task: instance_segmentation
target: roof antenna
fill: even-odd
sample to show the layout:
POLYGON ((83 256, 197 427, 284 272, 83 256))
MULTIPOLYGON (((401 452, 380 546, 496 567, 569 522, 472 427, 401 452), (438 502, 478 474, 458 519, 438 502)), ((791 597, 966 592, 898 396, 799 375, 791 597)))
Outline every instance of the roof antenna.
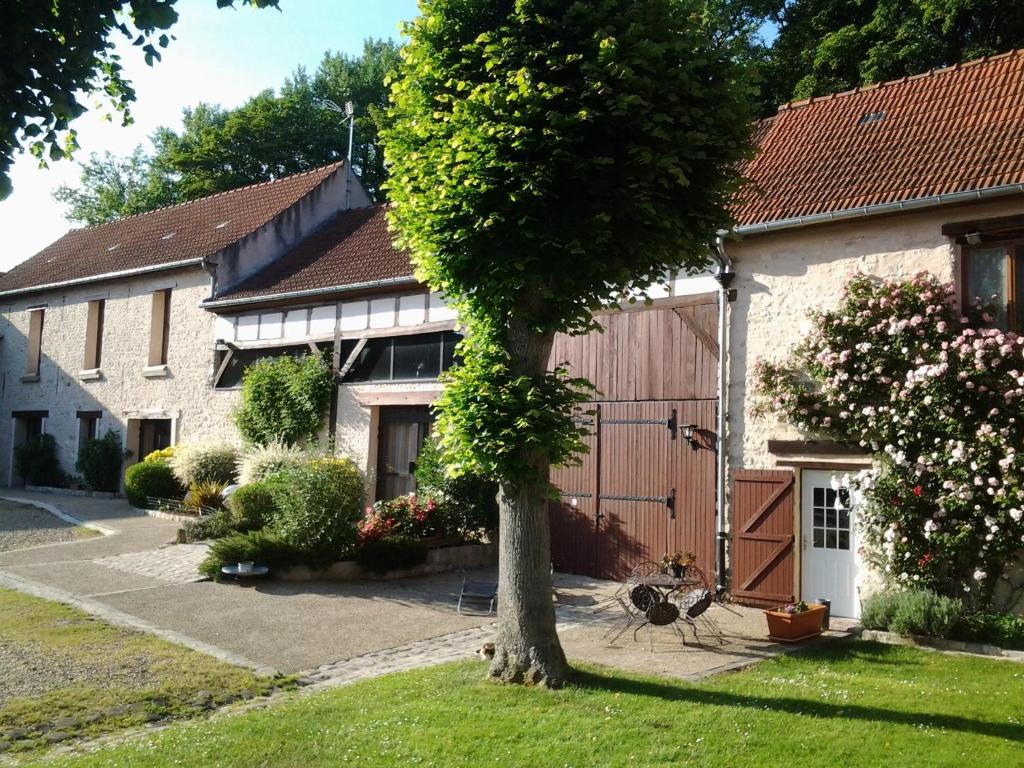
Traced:
POLYGON ((344 108, 340 107, 336 102, 325 98, 320 100, 320 106, 324 108, 338 113, 344 115, 348 123, 349 130, 348 143, 348 147, 346 159, 346 210, 351 209, 352 182, 352 159, 354 128, 354 117, 355 111, 353 101, 346 101, 344 108))

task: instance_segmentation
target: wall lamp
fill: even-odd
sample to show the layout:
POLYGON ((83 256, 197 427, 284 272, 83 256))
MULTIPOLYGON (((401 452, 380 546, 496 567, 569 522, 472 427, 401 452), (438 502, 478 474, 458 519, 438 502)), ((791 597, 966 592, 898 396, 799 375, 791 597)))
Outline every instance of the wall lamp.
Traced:
POLYGON ((700 446, 695 438, 696 424, 682 424, 679 428, 682 436, 690 445, 692 450, 698 450, 700 446))

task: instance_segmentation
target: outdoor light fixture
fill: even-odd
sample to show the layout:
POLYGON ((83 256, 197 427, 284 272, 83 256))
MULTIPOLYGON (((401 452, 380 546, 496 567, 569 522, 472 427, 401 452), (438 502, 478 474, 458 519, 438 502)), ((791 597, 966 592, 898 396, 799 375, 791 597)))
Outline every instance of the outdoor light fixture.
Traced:
POLYGON ((965 235, 964 239, 968 244, 973 245, 979 245, 982 241, 982 235, 978 232, 973 232, 965 235))
POLYGON ((697 450, 699 446, 695 438, 696 425, 692 424, 682 424, 679 428, 682 436, 690 445, 693 450, 697 450))

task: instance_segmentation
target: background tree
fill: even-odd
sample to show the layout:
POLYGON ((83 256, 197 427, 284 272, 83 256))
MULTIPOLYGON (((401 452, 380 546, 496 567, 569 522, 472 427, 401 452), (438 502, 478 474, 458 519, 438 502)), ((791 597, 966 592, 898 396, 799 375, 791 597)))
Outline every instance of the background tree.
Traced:
MULTIPOLYGON (((127 125, 131 120, 128 106, 135 98, 135 91, 124 77, 119 55, 114 53, 114 36, 122 34, 144 50, 147 65, 161 58, 158 48, 167 47, 169 35, 153 36, 172 27, 177 20, 176 0, 62 0, 55 2, 17 0, 0 4, 0 137, 0 200, 11 192, 9 170, 15 154, 26 146, 43 162, 67 157, 78 145, 70 123, 87 110, 80 100, 82 94, 102 93, 127 125)), ((279 0, 242 0, 246 4, 258 7, 276 6, 279 0)), ((216 0, 219 8, 232 6, 232 0, 216 0)))
POLYGON ((153 161, 139 146, 129 156, 119 157, 109 152, 99 155, 93 153, 88 161, 82 164, 81 183, 79 187, 60 186, 54 193, 54 198, 68 206, 67 218, 92 226, 117 218, 144 212, 182 201, 179 189, 168 174, 159 172, 154 166, 153 161))
POLYGON ((390 170, 391 221, 403 245, 411 249, 418 276, 456 302, 469 334, 459 349, 465 362, 451 371, 440 403, 439 434, 453 473, 475 471, 500 480, 499 635, 491 675, 507 681, 562 685, 568 668, 555 630, 551 593, 548 517, 549 466, 572 460, 581 451, 580 428, 570 416, 588 397, 583 383, 547 366, 555 333, 590 331, 595 309, 640 291, 671 269, 704 267, 708 244, 728 219, 724 208, 735 186, 734 169, 747 148, 750 92, 734 53, 698 0, 420 0, 421 16, 404 30, 410 39, 392 92, 394 125, 383 133, 390 170))
POLYGON ((777 26, 778 36, 765 52, 762 73, 762 112, 773 115, 779 102, 836 92, 1004 52, 1024 45, 1024 5, 1016 0, 863 0, 854 3, 843 0, 752 0, 739 4, 746 13, 777 26))
POLYGON ((359 56, 326 52, 314 76, 299 68, 276 93, 268 88, 233 110, 203 103, 184 111, 181 131, 160 127, 153 136, 154 152, 148 156, 139 149, 131 156, 121 159, 108 155, 85 163, 79 187, 59 187, 54 197, 70 205, 68 218, 93 224, 299 172, 342 159, 347 149, 348 129, 343 117, 323 107, 324 98, 341 105, 350 100, 356 109, 355 142, 353 148, 353 167, 370 194, 376 196, 386 174, 377 138, 387 116, 385 76, 397 66, 398 46, 394 41, 367 39, 359 56))

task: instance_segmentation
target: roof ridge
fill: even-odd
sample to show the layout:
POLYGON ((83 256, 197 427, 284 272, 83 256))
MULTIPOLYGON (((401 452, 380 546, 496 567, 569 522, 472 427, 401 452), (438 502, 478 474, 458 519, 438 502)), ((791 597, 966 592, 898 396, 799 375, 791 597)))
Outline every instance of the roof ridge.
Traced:
POLYGON ((162 206, 149 210, 140 212, 102 223, 78 228, 73 228, 68 232, 83 232, 96 229, 113 224, 132 220, 158 212, 186 206, 229 195, 262 186, 269 186, 292 179, 322 171, 332 167, 336 168, 344 165, 345 157, 340 160, 277 178, 253 183, 214 193, 190 200, 162 206))
POLYGON ((847 97, 868 91, 875 90, 905 83, 911 81, 945 74, 975 67, 1015 56, 1024 56, 1024 48, 1017 48, 998 54, 988 55, 965 62, 959 62, 946 66, 932 68, 916 74, 856 87, 848 90, 790 101, 779 105, 776 114, 803 108, 815 104, 847 97))

